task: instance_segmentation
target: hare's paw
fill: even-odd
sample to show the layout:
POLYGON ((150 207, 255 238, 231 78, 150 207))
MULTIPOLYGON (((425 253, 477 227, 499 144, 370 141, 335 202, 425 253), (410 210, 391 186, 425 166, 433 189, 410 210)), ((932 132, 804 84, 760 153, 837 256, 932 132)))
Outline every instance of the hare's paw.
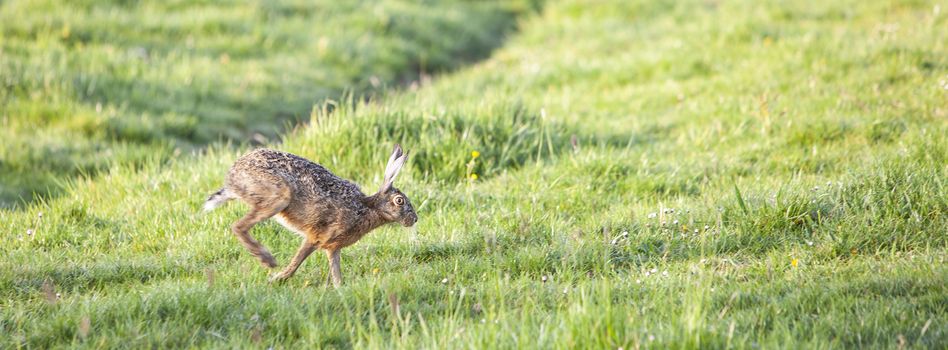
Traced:
POLYGON ((268 268, 276 268, 278 265, 274 257, 269 252, 265 251, 263 251, 258 258, 263 265, 268 268))
POLYGON ((288 279, 288 278, 292 276, 284 271, 282 272, 276 273, 271 275, 268 280, 268 283, 279 283, 284 281, 288 279))

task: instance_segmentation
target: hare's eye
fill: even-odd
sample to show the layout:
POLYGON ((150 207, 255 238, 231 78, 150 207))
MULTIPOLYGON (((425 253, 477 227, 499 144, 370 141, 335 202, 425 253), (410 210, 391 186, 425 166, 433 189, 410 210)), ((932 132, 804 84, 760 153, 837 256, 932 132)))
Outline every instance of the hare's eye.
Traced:
POLYGON ((394 199, 394 203, 399 206, 404 205, 405 200, 404 197, 400 196, 396 196, 394 199))

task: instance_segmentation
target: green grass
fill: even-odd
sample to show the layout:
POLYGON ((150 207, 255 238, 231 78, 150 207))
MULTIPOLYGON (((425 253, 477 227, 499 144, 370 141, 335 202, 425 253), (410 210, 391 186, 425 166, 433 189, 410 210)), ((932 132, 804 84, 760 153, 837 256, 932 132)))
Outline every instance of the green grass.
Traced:
POLYGON ((63 178, 96 173, 114 164, 140 164, 150 158, 167 159, 219 140, 234 140, 239 143, 264 142, 308 116, 314 103, 348 92, 370 97, 391 86, 403 85, 482 57, 513 28, 515 16, 530 8, 520 3, 443 1, 283 1, 279 2, 99 1, 5 1, 0 7, 0 139, 0 205, 8 207, 59 191, 63 178))
MULTIPOLYGON (((524 19, 519 32, 487 60, 411 91, 394 92, 370 101, 351 101, 316 107, 309 126, 289 133, 276 147, 311 158, 371 189, 377 186, 390 144, 399 142, 414 155, 398 186, 411 197, 421 218, 415 231, 393 226, 376 231, 343 253, 344 287, 325 287, 326 261, 317 253, 285 285, 267 285, 267 272, 232 238, 227 228, 246 208, 236 203, 205 215, 197 212, 205 196, 220 186, 225 170, 242 151, 213 146, 206 154, 113 168, 99 178, 71 181, 64 195, 0 217, 0 326, 2 347, 192 347, 487 348, 944 348, 948 343, 948 113, 947 9, 925 1, 888 2, 624 1, 594 3, 566 0, 547 2, 540 13, 524 19), (53 302, 46 300, 51 288, 61 295, 53 302)), ((284 263, 299 245, 296 237, 270 221, 253 232, 284 263)))

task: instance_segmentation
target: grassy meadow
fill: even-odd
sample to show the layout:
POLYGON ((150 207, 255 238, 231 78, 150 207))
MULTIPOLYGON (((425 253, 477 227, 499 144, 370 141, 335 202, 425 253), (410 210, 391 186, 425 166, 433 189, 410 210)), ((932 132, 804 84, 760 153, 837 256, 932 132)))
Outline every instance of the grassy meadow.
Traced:
POLYGON ((162 160, 186 154, 217 141, 260 144, 278 139, 279 133, 307 118, 315 102, 349 93, 371 97, 391 86, 405 85, 483 57, 514 27, 516 15, 530 9, 525 3, 434 1, 215 1, 68 1, 21 0, 2 2, 0 15, 0 139, 0 207, 12 207, 41 197, 60 193, 65 178, 95 174, 117 164, 141 164, 151 159, 162 160))
MULTIPOLYGON (((213 143, 204 152, 173 157, 145 157, 136 163, 112 162, 102 174, 64 179, 62 195, 0 213, 0 334, 0 348, 146 347, 373 348, 897 348, 944 349, 948 343, 948 77, 948 6, 932 1, 612 1, 550 0, 517 14, 517 29, 487 59, 406 88, 362 90, 351 76, 338 84, 372 94, 311 106, 307 124, 266 145, 308 157, 371 191, 378 187, 391 144, 399 141, 413 156, 396 183, 413 201, 420 217, 416 228, 384 227, 342 252, 343 288, 326 286, 327 262, 315 253, 287 283, 268 285, 267 273, 234 239, 228 228, 247 208, 235 202, 205 215, 199 209, 207 195, 220 187, 229 164, 254 145, 213 143)), ((251 232, 285 264, 295 251, 299 237, 268 221, 251 232)), ((230 106, 232 114, 293 100, 293 95, 255 94, 258 105, 230 106)), ((282 59, 246 48, 256 65, 279 65, 282 59)), ((306 67, 283 67, 301 84, 311 84, 306 67)), ((484 49, 448 49, 462 60, 484 49)), ((199 72, 208 79, 232 79, 225 71, 199 72)), ((477 20, 467 12, 456 22, 465 26, 477 20)), ((185 83, 171 81, 167 90, 189 89, 185 83)), ((477 33, 502 31, 476 24, 477 33)))

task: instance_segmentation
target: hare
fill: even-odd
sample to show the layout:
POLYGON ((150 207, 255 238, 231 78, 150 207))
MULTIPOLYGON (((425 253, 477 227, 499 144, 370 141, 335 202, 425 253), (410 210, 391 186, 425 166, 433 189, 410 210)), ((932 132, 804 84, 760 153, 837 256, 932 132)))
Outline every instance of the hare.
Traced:
POLYGON ((224 187, 210 196, 204 204, 205 211, 209 211, 232 199, 239 198, 250 206, 250 211, 232 226, 232 231, 242 245, 266 267, 275 268, 277 263, 271 253, 249 234, 249 230, 256 224, 271 217, 303 238, 300 248, 285 269, 271 277, 270 282, 285 280, 293 275, 306 258, 316 249, 324 249, 330 263, 330 274, 327 279, 336 287, 341 286, 340 250, 356 242, 369 232, 382 225, 395 222, 407 227, 414 225, 418 219, 413 207, 406 195, 392 185, 409 156, 396 144, 385 169, 382 185, 377 193, 367 196, 353 183, 335 175, 322 166, 296 155, 269 149, 257 149, 239 158, 228 172, 224 187))

